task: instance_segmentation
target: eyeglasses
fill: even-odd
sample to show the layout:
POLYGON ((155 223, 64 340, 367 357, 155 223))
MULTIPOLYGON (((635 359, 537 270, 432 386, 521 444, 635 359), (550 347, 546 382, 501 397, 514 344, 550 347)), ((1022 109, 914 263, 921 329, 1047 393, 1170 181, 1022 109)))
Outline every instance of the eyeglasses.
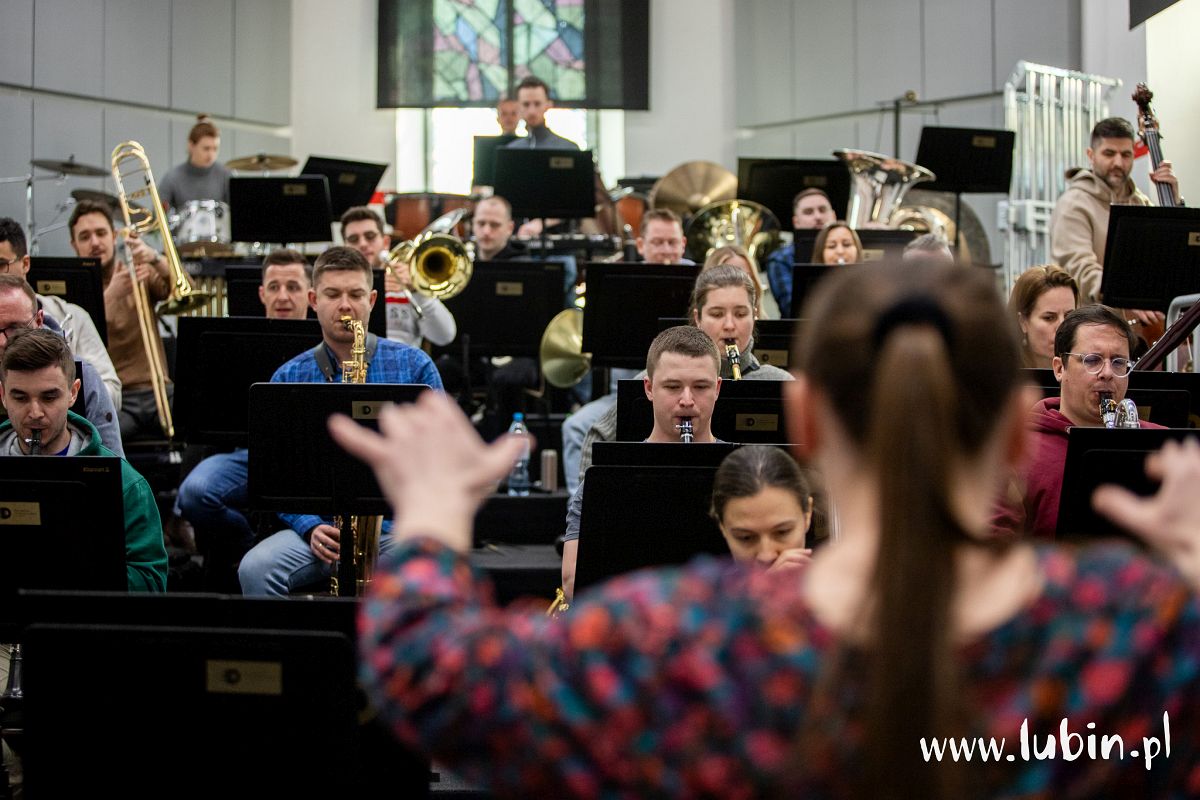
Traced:
POLYGON ((1091 374, 1099 374, 1107 362, 1110 366, 1114 377, 1128 377, 1136 362, 1120 357, 1110 359, 1095 353, 1082 354, 1069 352, 1062 355, 1079 357, 1085 370, 1091 374))
POLYGON ((15 323, 3 328, 0 328, 0 333, 4 334, 6 340, 11 340, 14 335, 23 330, 30 328, 34 320, 34 317, 32 317, 24 323, 15 323))

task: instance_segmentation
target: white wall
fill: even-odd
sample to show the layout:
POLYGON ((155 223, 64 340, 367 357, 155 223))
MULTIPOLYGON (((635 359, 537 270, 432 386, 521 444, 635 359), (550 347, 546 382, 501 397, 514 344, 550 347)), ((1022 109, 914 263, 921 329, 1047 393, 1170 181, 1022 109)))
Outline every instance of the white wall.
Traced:
POLYGON ((1162 129, 1164 156, 1173 162, 1173 168, 1179 179, 1181 191, 1191 206, 1200 203, 1200 93, 1195 85, 1200 72, 1200 51, 1195 44, 1195 34, 1200 28, 1200 0, 1183 0, 1146 21, 1147 83, 1154 94, 1153 107, 1162 129))
POLYGON ((373 0, 343 0, 335 6, 321 0, 293 0, 292 19, 292 155, 302 163, 310 154, 355 160, 386 162, 391 165, 379 184, 380 189, 396 188, 398 179, 395 170, 397 147, 396 110, 376 110, 376 25, 377 3, 373 0))
POLYGON ((625 175, 659 175, 688 160, 712 160, 736 172, 735 138, 735 77, 737 60, 733 42, 734 7, 745 3, 732 0, 652 0, 650 26, 650 111, 625 113, 625 175))
MULTIPOLYGON (((1111 115, 1123 117, 1133 122, 1136 118, 1136 105, 1130 100, 1136 84, 1147 80, 1147 25, 1140 25, 1132 30, 1128 29, 1129 9, 1128 0, 1082 0, 1082 71, 1122 80, 1122 85, 1112 90, 1108 97, 1111 115)), ((1136 160, 1133 172, 1134 181, 1144 192, 1150 189, 1148 158, 1136 160)), ((1080 165, 1086 165, 1085 153, 1080 152, 1080 165)))

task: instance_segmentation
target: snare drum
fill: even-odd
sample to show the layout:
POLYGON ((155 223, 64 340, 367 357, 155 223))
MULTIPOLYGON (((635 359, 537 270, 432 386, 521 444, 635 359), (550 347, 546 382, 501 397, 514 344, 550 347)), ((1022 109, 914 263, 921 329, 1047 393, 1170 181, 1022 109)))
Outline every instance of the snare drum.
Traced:
POLYGON ((172 228, 175 245, 181 256, 196 258, 207 257, 222 257, 232 255, 229 207, 226 203, 214 200, 194 200, 186 203, 172 228))

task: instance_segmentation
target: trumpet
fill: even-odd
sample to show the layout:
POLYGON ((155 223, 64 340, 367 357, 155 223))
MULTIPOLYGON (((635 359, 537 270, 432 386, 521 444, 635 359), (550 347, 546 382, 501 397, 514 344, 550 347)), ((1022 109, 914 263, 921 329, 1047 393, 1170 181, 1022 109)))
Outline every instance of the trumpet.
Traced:
POLYGON ((725 355, 731 366, 733 380, 738 381, 742 379, 742 375, 740 359, 740 352, 736 343, 732 338, 725 340, 725 355))

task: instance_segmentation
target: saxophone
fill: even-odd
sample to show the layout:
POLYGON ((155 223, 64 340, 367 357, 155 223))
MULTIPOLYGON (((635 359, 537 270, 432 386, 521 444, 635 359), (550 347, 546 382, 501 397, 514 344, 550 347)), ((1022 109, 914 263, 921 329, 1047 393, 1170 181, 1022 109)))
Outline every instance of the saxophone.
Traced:
POLYGON ((725 339, 725 355, 731 366, 733 380, 740 381, 742 377, 740 354, 736 341, 732 339, 725 339))
MULTIPOLYGON (((339 515, 335 520, 335 525, 342 533, 339 559, 335 564, 330 583, 330 595, 341 596, 343 584, 349 590, 347 596, 362 596, 371 582, 377 561, 382 520, 382 516, 348 516, 349 524, 344 524, 345 518, 339 515), (348 550, 343 546, 349 544, 348 550)), ((342 362, 342 383, 366 384, 369 365, 366 361, 366 335, 364 323, 347 315, 339 320, 354 336, 350 359, 342 362)))
POLYGON ((1105 427, 1109 429, 1115 429, 1119 428, 1134 429, 1141 427, 1137 408, 1135 403, 1131 400, 1126 398, 1119 402, 1113 399, 1111 393, 1105 392, 1100 395, 1100 414, 1105 427))

